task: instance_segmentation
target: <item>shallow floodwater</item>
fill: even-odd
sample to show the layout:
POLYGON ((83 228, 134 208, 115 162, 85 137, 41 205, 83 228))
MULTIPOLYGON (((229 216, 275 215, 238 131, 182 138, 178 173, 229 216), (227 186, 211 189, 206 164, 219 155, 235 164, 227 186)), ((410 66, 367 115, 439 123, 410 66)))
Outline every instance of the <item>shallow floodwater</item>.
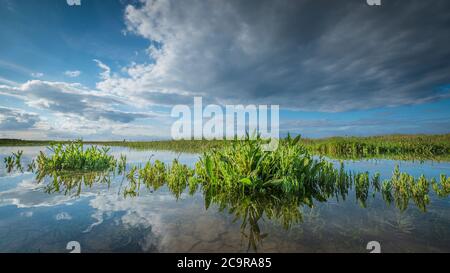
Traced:
MULTIPOLYGON (((51 179, 45 179, 38 184, 32 172, 22 172, 7 173, 2 159, 13 151, 24 150, 24 166, 41 151, 45 151, 46 147, 0 147, 0 252, 70 252, 65 247, 70 240, 80 242, 82 252, 281 252, 370 252, 366 248, 368 241, 379 241, 382 252, 450 252, 450 198, 439 198, 430 192, 431 201, 424 213, 411 202, 405 211, 401 211, 393 204, 386 204, 379 194, 370 195, 365 208, 356 200, 354 191, 350 190, 346 200, 331 199, 325 202, 315 202, 313 207, 296 207, 283 211, 279 217, 245 217, 237 212, 240 208, 219 207, 214 201, 207 209, 202 191, 190 195, 187 190, 177 197, 166 185, 155 191, 142 187, 138 196, 125 198, 123 193, 125 180, 123 176, 117 175, 110 177, 110 181, 96 183, 90 187, 84 185, 79 189, 67 192, 63 189, 49 190, 51 179)), ((450 175, 450 163, 393 161, 389 160, 365 160, 361 161, 345 161, 347 170, 380 172, 382 179, 390 177, 396 164, 400 165, 400 170, 416 176, 423 174, 428 178, 437 177, 441 174, 450 175)), ((169 163, 176 157, 182 163, 193 166, 198 158, 196 154, 180 154, 171 152, 139 151, 116 147, 111 151, 116 157, 126 153, 128 166, 142 164, 151 158, 169 163)))

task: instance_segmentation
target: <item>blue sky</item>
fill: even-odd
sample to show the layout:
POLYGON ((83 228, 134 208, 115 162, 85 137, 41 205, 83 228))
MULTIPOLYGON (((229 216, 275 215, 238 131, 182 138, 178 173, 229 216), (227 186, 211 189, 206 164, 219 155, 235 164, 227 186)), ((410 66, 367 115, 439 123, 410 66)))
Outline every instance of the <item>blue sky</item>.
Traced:
POLYGON ((402 133, 418 133, 437 134, 450 133, 450 48, 448 2, 437 0, 435 6, 412 0, 409 6, 393 0, 380 8, 367 6, 363 0, 333 1, 249 1, 119 1, 81 0, 81 6, 70 6, 63 0, 25 1, 0 0, 0 138, 51 139, 82 137, 86 139, 170 139, 171 116, 170 111, 174 104, 192 104, 194 96, 202 96, 204 101, 219 104, 280 104, 280 128, 282 136, 288 132, 309 137, 324 137, 336 135, 372 135, 402 133))

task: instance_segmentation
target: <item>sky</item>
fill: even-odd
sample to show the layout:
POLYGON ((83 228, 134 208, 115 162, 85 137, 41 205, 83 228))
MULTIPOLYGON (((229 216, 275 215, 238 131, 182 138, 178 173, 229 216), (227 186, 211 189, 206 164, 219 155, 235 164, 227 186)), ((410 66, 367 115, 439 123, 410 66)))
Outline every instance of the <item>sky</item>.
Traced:
POLYGON ((368 6, 365 0, 303 0, 295 1, 237 0, 217 1, 199 0, 171 1, 81 0, 81 5, 68 5, 67 0, 0 0, 0 138, 42 139, 129 140, 169 139, 174 118, 170 116, 172 106, 179 104, 192 105, 194 96, 202 96, 205 104, 280 105, 280 135, 291 133, 313 138, 350 135, 361 136, 388 134, 435 134, 450 133, 450 2, 446 0, 382 0, 382 6, 368 6))

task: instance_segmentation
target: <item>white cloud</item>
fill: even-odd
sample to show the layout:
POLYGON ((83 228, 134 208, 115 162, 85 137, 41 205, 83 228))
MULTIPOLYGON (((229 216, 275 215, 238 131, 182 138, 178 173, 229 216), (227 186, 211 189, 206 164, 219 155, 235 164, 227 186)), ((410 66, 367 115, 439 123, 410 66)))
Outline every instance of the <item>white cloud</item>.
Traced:
MULTIPOLYGON (((81 199, 74 196, 71 196, 59 194, 50 195, 43 190, 44 185, 37 183, 33 177, 29 179, 25 179, 21 182, 14 188, 0 192, 0 207, 3 206, 14 205, 18 208, 25 208, 48 207, 56 206, 61 205, 71 205, 75 202, 79 201, 81 199)), ((95 194, 91 192, 84 192, 81 196, 94 196, 95 194)))
POLYGON ((81 71, 77 70, 71 71, 67 70, 69 71, 65 71, 64 74, 68 77, 75 78, 80 76, 81 75, 81 71))
POLYGON ((33 113, 11 108, 0 107, 0 136, 17 138, 19 134, 21 138, 33 139, 38 138, 61 138, 70 139, 78 137, 101 139, 136 139, 165 137, 169 136, 170 130, 167 120, 168 114, 155 113, 145 106, 140 112, 128 111, 134 105, 127 98, 114 95, 98 90, 92 90, 78 83, 55 82, 32 80, 16 86, 0 85, 0 95, 13 97, 22 101, 30 107, 39 110, 40 114, 33 113), (151 124, 133 123, 151 119, 151 124))
POLYGON ((52 82, 36 80, 31 80, 17 87, 0 86, 0 94, 17 97, 23 100, 30 106, 34 108, 49 110, 55 113, 59 113, 67 115, 72 114, 83 117, 88 120, 97 121, 101 119, 124 123, 127 123, 139 118, 148 118, 153 116, 152 113, 147 113, 129 112, 113 109, 124 104, 123 100, 100 91, 90 90, 78 83, 52 82))
POLYGON ((25 130, 33 128, 41 120, 37 114, 24 111, 20 109, 10 108, 0 106, 0 130, 10 131, 13 130, 25 130))
POLYGON ((100 61, 96 59, 92 60, 95 62, 96 62, 100 69, 101 67, 102 71, 100 75, 101 79, 106 80, 110 78, 111 76, 111 71, 110 67, 100 61))

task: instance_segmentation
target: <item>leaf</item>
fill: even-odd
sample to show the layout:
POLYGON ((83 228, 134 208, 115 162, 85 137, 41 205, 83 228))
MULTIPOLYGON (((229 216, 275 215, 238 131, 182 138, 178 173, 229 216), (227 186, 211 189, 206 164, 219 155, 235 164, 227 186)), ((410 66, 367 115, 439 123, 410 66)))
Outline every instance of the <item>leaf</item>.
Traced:
POLYGON ((252 182, 250 178, 246 177, 239 180, 239 182, 243 183, 245 185, 252 185, 252 182))
POLYGON ((280 184, 285 180, 281 179, 273 179, 269 181, 268 181, 263 184, 263 186, 270 185, 278 185, 280 184))

